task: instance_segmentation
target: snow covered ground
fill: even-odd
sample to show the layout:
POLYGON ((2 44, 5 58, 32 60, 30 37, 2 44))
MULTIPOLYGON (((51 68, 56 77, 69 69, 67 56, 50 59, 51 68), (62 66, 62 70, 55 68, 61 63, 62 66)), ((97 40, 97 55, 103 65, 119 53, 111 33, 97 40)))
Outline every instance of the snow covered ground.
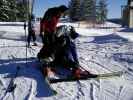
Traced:
MULTIPOLYGON (((36 69, 38 65, 36 56, 39 51, 41 47, 39 45, 38 47, 26 48, 25 45, 25 31, 22 26, 15 26, 5 25, 2 23, 0 23, 0 38, 0 100, 133 100, 133 42, 133 31, 129 29, 122 28, 118 25, 111 23, 106 23, 114 28, 104 29, 106 28, 100 29, 77 27, 75 25, 77 24, 68 23, 64 23, 75 26, 78 33, 80 33, 83 37, 79 37, 76 41, 77 48, 79 60, 81 65, 82 66, 93 73, 98 73, 96 74, 120 71, 127 72, 120 77, 114 77, 103 79, 93 79, 84 81, 76 82, 61 83, 53 84, 52 87, 59 93, 54 97, 50 89, 43 79, 42 74, 36 69), (16 89, 12 92, 6 92, 6 90, 12 77, 13 77, 16 71, 18 66, 20 67, 17 77, 14 82, 16 85, 16 89)), ((36 42, 40 45, 42 44, 41 43, 38 36, 38 41, 36 42)))

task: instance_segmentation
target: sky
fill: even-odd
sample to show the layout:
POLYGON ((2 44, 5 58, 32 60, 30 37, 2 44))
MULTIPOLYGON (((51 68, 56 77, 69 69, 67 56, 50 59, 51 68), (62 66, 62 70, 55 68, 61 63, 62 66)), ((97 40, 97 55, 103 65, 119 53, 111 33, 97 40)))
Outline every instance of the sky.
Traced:
MULTIPOLYGON (((33 13, 34 13, 36 17, 42 17, 47 9, 51 7, 52 7, 64 4, 64 5, 68 6, 68 4, 69 0, 35 0, 34 6, 33 10, 34 9, 33 13)), ((121 5, 125 5, 127 1, 128 0, 107 0, 107 3, 108 7, 107 5, 108 12, 108 16, 106 17, 111 18, 120 18, 121 16, 121 5)))

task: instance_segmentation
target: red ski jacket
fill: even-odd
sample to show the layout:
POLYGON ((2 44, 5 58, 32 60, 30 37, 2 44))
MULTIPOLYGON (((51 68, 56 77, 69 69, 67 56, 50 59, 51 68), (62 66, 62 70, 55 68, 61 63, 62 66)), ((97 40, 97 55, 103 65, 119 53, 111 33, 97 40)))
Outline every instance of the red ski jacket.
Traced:
POLYGON ((51 18, 52 19, 48 21, 48 20, 41 21, 40 25, 41 24, 40 28, 41 26, 41 30, 40 31, 42 32, 46 32, 51 33, 55 31, 56 29, 56 27, 58 23, 60 16, 54 16, 51 18))

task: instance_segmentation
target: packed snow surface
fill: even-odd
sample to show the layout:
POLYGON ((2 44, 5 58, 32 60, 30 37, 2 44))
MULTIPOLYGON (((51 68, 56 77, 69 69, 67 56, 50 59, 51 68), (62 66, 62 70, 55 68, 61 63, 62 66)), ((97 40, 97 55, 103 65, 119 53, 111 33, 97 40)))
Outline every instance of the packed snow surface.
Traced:
POLYGON ((99 74, 106 73, 121 71, 126 72, 122 76, 118 77, 113 77, 101 79, 93 79, 82 81, 69 82, 65 83, 65 82, 54 84, 51 86, 59 93, 54 96, 48 85, 45 81, 41 73, 37 68, 39 65, 36 58, 37 54, 41 48, 42 43, 39 37, 39 32, 36 28, 37 40, 37 44, 40 46, 30 48, 26 48, 26 43, 27 31, 25 31, 21 23, 16 23, 20 25, 12 25, 15 23, 5 23, 1 22, 0 25, 0 100, 133 100, 133 42, 133 31, 130 29, 122 28, 116 24, 107 22, 105 26, 112 26, 112 28, 90 28, 80 27, 76 24, 70 23, 59 23, 62 24, 71 25, 75 27, 76 31, 82 36, 75 40, 77 48, 78 55, 79 61, 82 67, 91 72, 99 74), (20 68, 18 74, 14 81, 16 87, 13 92, 6 92, 6 90, 12 77, 13 77, 16 72, 18 65, 20 68))

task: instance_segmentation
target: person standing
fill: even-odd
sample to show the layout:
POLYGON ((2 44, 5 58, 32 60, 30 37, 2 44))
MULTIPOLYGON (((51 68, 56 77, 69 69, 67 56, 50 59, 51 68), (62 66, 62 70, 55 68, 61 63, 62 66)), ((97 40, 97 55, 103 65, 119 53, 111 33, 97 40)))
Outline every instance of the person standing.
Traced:
POLYGON ((50 65, 52 61, 53 63, 55 56, 54 58, 55 50, 55 46, 56 38, 55 33, 57 25, 59 21, 59 18, 64 15, 64 13, 69 9, 64 5, 62 5, 58 7, 49 8, 45 13, 42 20, 41 19, 40 26, 40 35, 42 39, 43 43, 43 47, 42 48, 38 54, 38 58, 41 60, 42 60, 44 68, 43 66, 44 75, 45 73, 49 74, 46 72, 49 72, 51 65, 50 65), (42 58, 44 59, 41 59, 42 58))
POLYGON ((37 46, 36 40, 35 29, 35 20, 34 15, 32 15, 28 23, 28 38, 27 39, 28 43, 28 47, 30 47, 30 44, 32 38, 33 40, 33 45, 36 46, 37 46))

